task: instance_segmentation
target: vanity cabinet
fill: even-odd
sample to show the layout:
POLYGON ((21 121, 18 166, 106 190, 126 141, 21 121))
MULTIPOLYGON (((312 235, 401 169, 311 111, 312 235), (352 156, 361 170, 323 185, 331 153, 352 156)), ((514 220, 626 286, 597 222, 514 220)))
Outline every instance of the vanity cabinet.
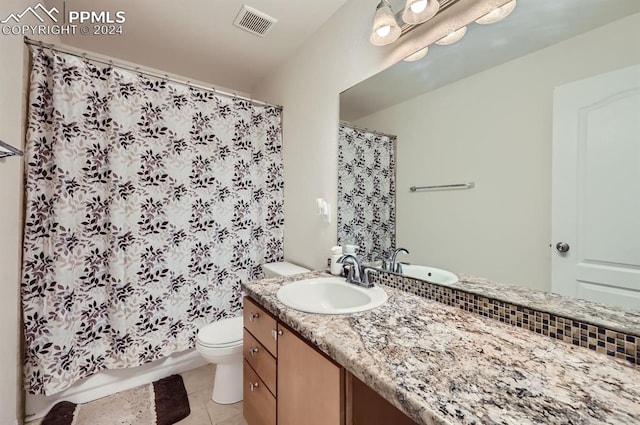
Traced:
POLYGON ((338 425, 344 423, 343 396, 344 369, 334 363, 307 343, 291 330, 283 325, 278 324, 278 380, 279 392, 277 418, 278 425, 338 425))
POLYGON ((245 296, 244 303, 244 407, 244 416, 248 425, 344 425, 344 369, 335 363, 306 342, 302 338, 249 298, 245 296))
POLYGON ((418 425, 414 421, 350 373, 348 373, 346 379, 347 413, 347 425, 418 425))
POLYGON ((244 297, 244 339, 243 343, 244 361, 244 416, 248 425, 414 425, 416 423, 370 388, 315 348, 250 298, 244 297))

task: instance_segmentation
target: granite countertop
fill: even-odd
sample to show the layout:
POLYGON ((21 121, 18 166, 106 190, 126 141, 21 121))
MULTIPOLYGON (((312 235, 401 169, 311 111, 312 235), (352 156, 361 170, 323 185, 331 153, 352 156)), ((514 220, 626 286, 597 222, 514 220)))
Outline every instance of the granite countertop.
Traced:
POLYGON ((287 307, 277 300, 276 292, 283 284, 302 279, 329 275, 323 272, 311 272, 294 276, 254 281, 243 285, 247 294, 354 375, 420 424, 632 424, 640 424, 640 370, 622 361, 541 335, 514 327, 395 289, 383 286, 390 298, 384 305, 371 311, 347 315, 324 315, 304 313, 287 307))

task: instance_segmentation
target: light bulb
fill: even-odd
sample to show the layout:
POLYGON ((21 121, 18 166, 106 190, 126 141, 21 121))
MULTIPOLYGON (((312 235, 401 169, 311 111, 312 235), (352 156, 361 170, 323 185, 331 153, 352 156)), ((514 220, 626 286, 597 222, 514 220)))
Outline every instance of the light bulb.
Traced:
POLYGON ((450 45, 455 43, 462 39, 466 32, 467 29, 466 26, 460 28, 437 41, 435 43, 439 45, 450 45))
POLYGON ((402 14, 402 19, 404 23, 412 25, 417 25, 430 19, 437 14, 440 7, 440 4, 438 0, 406 0, 405 7, 402 14))
POLYGON ((388 0, 381 0, 376 9, 373 26, 370 37, 370 42, 377 46, 384 46, 394 42, 400 36, 401 30, 397 22, 388 0))
POLYGON ((421 13, 426 8, 427 4, 427 0, 418 0, 411 4, 410 8, 413 13, 421 13))
POLYGON ((476 23, 481 24, 490 24, 495 23, 505 18, 515 9, 516 5, 516 0, 512 0, 512 1, 504 5, 493 10, 475 21, 476 23))
POLYGON ((386 26, 382 26, 377 29, 376 32, 378 36, 383 38, 389 35, 391 28, 389 25, 384 25, 386 26))
POLYGON ((408 62, 413 62, 421 59, 427 55, 428 51, 428 47, 426 47, 404 58, 403 61, 408 62))

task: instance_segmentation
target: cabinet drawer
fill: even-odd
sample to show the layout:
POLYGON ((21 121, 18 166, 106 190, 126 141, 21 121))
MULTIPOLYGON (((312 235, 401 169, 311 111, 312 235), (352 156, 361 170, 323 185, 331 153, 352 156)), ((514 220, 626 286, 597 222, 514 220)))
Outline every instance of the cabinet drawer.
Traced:
POLYGON ((243 313, 244 327, 275 357, 277 357, 277 342, 276 337, 277 328, 276 319, 269 313, 248 297, 244 297, 244 304, 243 313))
POLYGON ((244 343, 243 345, 244 357, 257 374, 266 385, 272 394, 276 395, 276 359, 244 328, 244 343))
POLYGON ((243 411, 244 417, 248 425, 276 425, 276 400, 267 388, 263 382, 254 371, 246 360, 244 360, 244 368, 243 378, 244 390, 243 411))

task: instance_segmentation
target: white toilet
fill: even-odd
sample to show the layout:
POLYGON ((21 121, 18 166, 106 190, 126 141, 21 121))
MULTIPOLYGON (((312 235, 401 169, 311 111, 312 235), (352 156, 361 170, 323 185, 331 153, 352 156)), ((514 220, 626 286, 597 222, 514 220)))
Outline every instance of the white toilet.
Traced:
POLYGON ((208 362, 216 364, 215 377, 213 386, 212 401, 221 404, 229 404, 238 402, 242 400, 242 362, 243 328, 243 319, 241 315, 240 317, 225 319, 209 324, 200 329, 197 336, 196 349, 208 362))
MULTIPOLYGON (((209 324, 200 329, 197 335, 196 349, 208 362, 216 364, 215 376, 213 386, 212 401, 221 404, 230 404, 242 401, 243 397, 242 379, 243 343, 243 317, 234 317, 236 318, 225 319, 209 324)), ((290 275, 309 271, 309 270, 287 262, 271 263, 263 265, 264 277, 269 278, 290 275)))

